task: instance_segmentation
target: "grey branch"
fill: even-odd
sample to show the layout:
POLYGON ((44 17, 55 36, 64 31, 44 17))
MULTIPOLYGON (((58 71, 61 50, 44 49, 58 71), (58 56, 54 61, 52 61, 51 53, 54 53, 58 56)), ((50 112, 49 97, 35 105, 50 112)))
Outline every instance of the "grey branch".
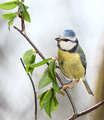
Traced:
POLYGON ((77 118, 87 114, 93 111, 94 110, 95 110, 101 106, 104 105, 104 100, 91 107, 75 115, 76 114, 72 114, 74 115, 67 119, 68 120, 73 120, 77 118))
MULTIPOLYGON (((34 94, 35 106, 35 120, 37 120, 37 94, 34 83, 32 79, 30 74, 28 72, 27 74, 30 79, 33 89, 34 94)), ((25 66, 23 62, 22 58, 20 58, 22 64, 25 70, 26 70, 25 66)))

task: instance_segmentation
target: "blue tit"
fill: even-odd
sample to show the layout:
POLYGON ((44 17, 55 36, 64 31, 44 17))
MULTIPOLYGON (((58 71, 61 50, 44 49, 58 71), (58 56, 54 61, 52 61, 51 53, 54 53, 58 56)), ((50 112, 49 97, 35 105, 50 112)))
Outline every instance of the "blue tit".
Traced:
POLYGON ((79 44, 78 39, 77 40, 76 35, 73 30, 67 29, 69 30, 64 30, 59 36, 59 38, 54 39, 57 40, 58 52, 58 61, 59 67, 62 73, 68 81, 69 80, 75 81, 77 80, 81 80, 83 83, 86 89, 89 94, 94 95, 86 79, 86 71, 87 63, 85 55, 82 49, 79 44))

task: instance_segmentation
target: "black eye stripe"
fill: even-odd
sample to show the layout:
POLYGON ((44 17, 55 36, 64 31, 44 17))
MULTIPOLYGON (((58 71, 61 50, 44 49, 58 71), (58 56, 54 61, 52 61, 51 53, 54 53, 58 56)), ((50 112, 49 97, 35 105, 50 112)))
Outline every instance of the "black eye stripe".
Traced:
POLYGON ((73 41, 69 39, 59 39, 66 42, 69 41, 70 41, 75 43, 76 41, 77 40, 73 41))
POLYGON ((71 40, 68 39, 61 39, 59 40, 66 41, 66 42, 71 40))

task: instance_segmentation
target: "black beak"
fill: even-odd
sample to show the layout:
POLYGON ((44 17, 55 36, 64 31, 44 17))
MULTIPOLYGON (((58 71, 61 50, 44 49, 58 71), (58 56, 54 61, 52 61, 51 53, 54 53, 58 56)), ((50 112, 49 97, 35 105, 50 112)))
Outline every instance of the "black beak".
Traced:
POLYGON ((56 42, 57 41, 61 40, 59 38, 55 38, 56 42))

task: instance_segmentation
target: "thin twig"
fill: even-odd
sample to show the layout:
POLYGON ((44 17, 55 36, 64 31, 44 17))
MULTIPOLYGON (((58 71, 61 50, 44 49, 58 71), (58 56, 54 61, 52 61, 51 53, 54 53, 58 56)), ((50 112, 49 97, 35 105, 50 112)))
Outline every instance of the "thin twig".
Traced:
POLYGON ((84 115, 88 114, 88 113, 93 111, 94 110, 95 110, 101 106, 104 105, 104 100, 91 107, 75 115, 74 115, 67 119, 68 120, 73 120, 84 115))
MULTIPOLYGON (((32 79, 30 74, 28 73, 27 72, 28 77, 29 77, 33 88, 34 94, 35 106, 35 120, 37 120, 37 94, 34 83, 32 79)), ((20 58, 22 64, 25 70, 26 70, 25 66, 23 62, 22 58, 20 58)))
MULTIPOLYGON (((25 34, 15 26, 14 27, 15 29, 21 33, 32 46, 40 56, 44 61, 45 57, 43 55, 38 49, 32 42, 28 37, 26 34, 25 34)), ((75 105, 71 96, 69 92, 67 91, 69 90, 65 90, 66 93, 71 103, 73 110, 73 111, 76 116, 77 112, 75 105)), ((56 76, 61 84, 62 86, 63 84, 63 83, 61 79, 57 73, 56 72, 56 76)), ((47 64, 49 65, 48 62, 47 64)))
MULTIPOLYGON (((22 32, 25 32, 25 25, 23 17, 23 11, 22 14, 20 18, 21 18, 21 24, 22 32)), ((21 0, 21 2, 25 2, 22 0, 21 0)))
POLYGON ((25 32, 25 25, 23 17, 23 11, 22 13, 21 20, 21 24, 22 32, 25 32))

